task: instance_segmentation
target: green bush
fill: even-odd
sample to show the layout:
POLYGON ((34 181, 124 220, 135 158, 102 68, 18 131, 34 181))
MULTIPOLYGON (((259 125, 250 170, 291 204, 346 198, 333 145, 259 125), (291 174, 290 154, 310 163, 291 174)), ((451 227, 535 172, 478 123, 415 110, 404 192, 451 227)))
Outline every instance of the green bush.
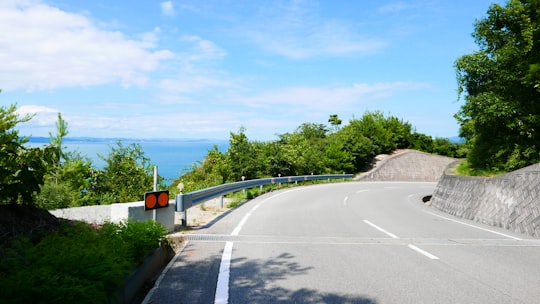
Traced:
POLYGON ((157 248, 166 235, 166 229, 154 221, 142 222, 129 221, 118 224, 108 223, 98 231, 83 223, 68 224, 59 232, 53 232, 36 244, 23 237, 17 239, 9 246, 0 248, 0 303, 30 303, 38 301, 42 303, 95 303, 118 302, 117 291, 122 286, 125 276, 131 273, 137 265, 148 253, 157 248))

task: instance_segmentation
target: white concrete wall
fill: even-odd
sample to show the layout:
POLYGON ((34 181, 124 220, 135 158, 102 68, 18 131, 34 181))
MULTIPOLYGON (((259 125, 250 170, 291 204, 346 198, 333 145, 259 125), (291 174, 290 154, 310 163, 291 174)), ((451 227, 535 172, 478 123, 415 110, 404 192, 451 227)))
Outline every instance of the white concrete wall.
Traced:
MULTIPOLYGON (((144 211, 144 201, 139 202, 123 203, 107 205, 88 206, 51 210, 50 213, 56 216, 56 217, 83 221, 88 223, 103 224, 106 222, 113 222, 117 223, 123 220, 131 219, 138 221, 144 221, 153 219, 153 211, 144 211)), ((156 209, 156 221, 160 223, 170 231, 174 231, 175 215, 175 204, 174 200, 170 200, 168 208, 156 209)))

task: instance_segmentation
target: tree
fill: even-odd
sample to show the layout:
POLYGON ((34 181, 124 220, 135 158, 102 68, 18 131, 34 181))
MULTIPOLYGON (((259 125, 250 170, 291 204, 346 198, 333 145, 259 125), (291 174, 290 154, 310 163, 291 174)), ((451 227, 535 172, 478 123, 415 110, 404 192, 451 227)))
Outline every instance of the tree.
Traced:
POLYGON ((64 120, 63 119, 61 113, 58 113, 58 119, 55 125, 56 125, 56 129, 57 133, 53 137, 52 133, 49 133, 50 139, 50 143, 58 150, 57 154, 58 162, 58 167, 62 166, 61 165, 62 158, 64 158, 63 149, 63 141, 64 137, 68 135, 68 123, 64 120))
POLYGON ((342 124, 342 120, 340 119, 339 118, 337 114, 331 114, 328 120, 328 121, 332 126, 335 132, 339 131, 340 125, 342 124))
POLYGON ((97 188, 96 190, 101 197, 100 200, 102 204, 121 203, 135 201, 139 201, 143 199, 144 193, 153 189, 153 168, 149 159, 145 156, 141 144, 134 143, 124 146, 121 141, 117 141, 116 147, 111 147, 111 151, 107 157, 100 156, 106 163, 102 173, 96 176, 97 188))
POLYGON ((466 138, 470 149, 467 157, 471 166, 479 169, 512 170, 540 161, 540 138, 537 134, 540 128, 540 0, 510 0, 504 7, 494 3, 489 7, 486 17, 476 22, 473 36, 479 47, 479 51, 460 57, 455 64, 457 75, 459 96, 464 97, 465 102, 455 117, 461 125, 460 136, 466 138))
POLYGON ((351 121, 351 123, 342 128, 336 135, 335 141, 339 142, 343 144, 343 150, 347 152, 351 157, 351 161, 354 167, 355 172, 363 171, 368 163, 372 160, 372 158, 378 154, 377 148, 369 137, 365 136, 362 128, 358 121, 351 121))
POLYGON ((56 123, 56 134, 49 133, 50 139, 50 146, 54 151, 55 163, 50 171, 46 175, 44 184, 40 186, 40 192, 36 197, 36 204, 40 207, 46 209, 54 209, 96 204, 97 200, 94 189, 96 185, 95 178, 97 171, 93 169, 91 160, 82 156, 77 152, 65 152, 63 145, 64 138, 68 133, 68 124, 62 117, 61 113, 58 113, 58 119, 56 123))
POLYGON ((241 127, 238 133, 230 133, 229 147, 227 152, 230 162, 232 172, 231 177, 236 181, 240 181, 243 175, 245 179, 252 179, 257 177, 257 165, 255 161, 254 152, 255 152, 245 133, 245 128, 241 127))
POLYGON ((20 123, 28 122, 32 117, 28 115, 21 118, 16 114, 16 104, 9 107, 0 107, 0 194, 0 204, 34 204, 34 195, 40 191, 40 187, 44 182, 44 177, 54 162, 54 151, 51 147, 37 148, 29 148, 24 145, 28 142, 28 137, 19 137, 19 131, 14 128, 20 123))
POLYGON ((332 141, 329 145, 326 151, 326 163, 330 172, 335 173, 352 173, 355 169, 353 163, 353 157, 349 151, 345 150, 343 142, 339 141, 332 141))

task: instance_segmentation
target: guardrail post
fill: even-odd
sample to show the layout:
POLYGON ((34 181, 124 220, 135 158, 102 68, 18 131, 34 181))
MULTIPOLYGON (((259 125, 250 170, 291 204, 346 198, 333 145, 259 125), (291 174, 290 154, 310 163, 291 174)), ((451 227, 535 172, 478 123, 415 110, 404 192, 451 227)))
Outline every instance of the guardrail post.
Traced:
MULTIPOLYGON (((278 186, 278 188, 281 188, 281 181, 279 181, 278 186)), ((278 174, 278 178, 282 177, 281 176, 281 174, 278 174)))
MULTIPOLYGON (((242 190, 242 192, 245 196, 245 192, 246 192, 244 187, 242 190)), ((243 182, 245 180, 245 176, 244 176, 241 177, 243 182)))
POLYGON ((224 208, 223 199, 224 199, 223 195, 221 195, 219 200, 220 204, 220 208, 223 209, 224 208))
POLYGON ((179 212, 181 215, 181 225, 184 227, 188 226, 187 225, 187 213, 184 199, 184 195, 182 193, 175 195, 176 211, 179 212))
POLYGON ((259 188, 259 193, 260 195, 263 191, 263 185, 260 185, 259 188))

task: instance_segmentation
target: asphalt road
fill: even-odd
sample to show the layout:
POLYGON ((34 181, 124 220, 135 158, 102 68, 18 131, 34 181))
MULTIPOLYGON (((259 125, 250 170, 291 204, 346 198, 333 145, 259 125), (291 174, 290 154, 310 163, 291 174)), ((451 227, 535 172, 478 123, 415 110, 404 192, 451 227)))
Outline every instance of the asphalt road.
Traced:
POLYGON ((361 182, 344 183, 292 188, 263 195, 239 207, 208 228, 190 236, 187 246, 172 262, 147 303, 540 303, 540 240, 482 224, 458 219, 425 206, 421 201, 422 196, 432 194, 435 183, 361 182))

